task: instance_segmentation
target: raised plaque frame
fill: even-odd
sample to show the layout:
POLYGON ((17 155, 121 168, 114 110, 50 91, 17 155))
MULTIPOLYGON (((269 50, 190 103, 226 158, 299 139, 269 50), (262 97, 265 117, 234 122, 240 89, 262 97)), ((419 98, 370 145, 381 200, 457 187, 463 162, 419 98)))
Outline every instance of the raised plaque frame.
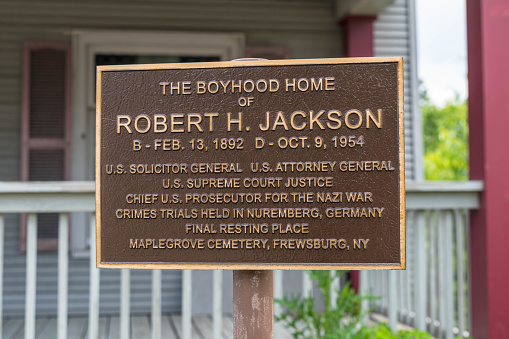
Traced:
POLYGON ((406 236, 405 213, 405 163, 404 130, 403 57, 371 57, 369 58, 343 58, 321 59, 284 60, 242 61, 177 64, 164 64, 101 66, 97 66, 96 109, 96 225, 96 263, 98 268, 124 268, 147 269, 191 269, 254 270, 398 270, 404 270, 406 266, 406 236), (101 255, 101 204, 101 123, 101 77, 103 72, 114 71, 131 71, 203 69, 223 68, 227 69, 249 67, 309 65, 366 64, 373 63, 397 63, 398 95, 399 172, 400 244, 400 264, 365 263, 359 264, 322 264, 308 263, 304 264, 244 263, 155 263, 148 262, 142 263, 119 263, 103 262, 101 255))

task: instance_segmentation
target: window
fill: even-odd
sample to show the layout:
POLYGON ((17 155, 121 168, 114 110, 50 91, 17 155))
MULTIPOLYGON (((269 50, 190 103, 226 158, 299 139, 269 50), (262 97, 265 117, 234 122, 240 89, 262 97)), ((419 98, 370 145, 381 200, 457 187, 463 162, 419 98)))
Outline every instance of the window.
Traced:
MULTIPOLYGON (((151 63, 200 62, 205 61, 226 61, 242 57, 244 53, 244 35, 237 33, 201 33, 179 32, 146 32, 112 31, 81 31, 73 33, 73 91, 71 180, 94 180, 95 148, 95 93, 96 65, 151 63)), ((71 245, 72 253, 76 256, 88 256, 89 229, 88 224, 89 217, 76 213, 71 216, 71 245)))

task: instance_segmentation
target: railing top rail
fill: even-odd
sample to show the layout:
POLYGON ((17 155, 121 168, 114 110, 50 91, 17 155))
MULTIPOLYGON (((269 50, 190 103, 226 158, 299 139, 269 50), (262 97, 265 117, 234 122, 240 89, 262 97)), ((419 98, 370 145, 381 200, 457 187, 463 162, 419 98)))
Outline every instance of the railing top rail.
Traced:
POLYGON ((69 181, 65 182, 0 182, 0 213, 48 212, 91 212, 95 211, 95 182, 91 181, 69 181))
POLYGON ((0 194, 21 193, 26 193, 30 194, 35 193, 95 193, 95 181, 34 181, 28 182, 0 181, 0 194))
MULTIPOLYGON (((95 212, 95 181, 59 181, 57 182, 0 182, 0 213, 49 212, 95 212)), ((407 209, 474 209, 479 207, 479 195, 484 186, 482 181, 450 182, 418 182, 406 181, 406 191, 407 209)))
POLYGON ((412 181, 407 181, 405 185, 406 185, 406 191, 409 192, 482 192, 484 189, 484 183, 481 181, 424 181, 420 182, 412 181))
MULTIPOLYGON (((95 181, 50 181, 38 182, 34 181, 30 182, 16 182, 0 181, 0 194, 19 193, 95 193, 95 181)), ((421 182, 411 181, 406 181, 406 192, 482 192, 485 184, 481 181, 425 181, 421 182)))

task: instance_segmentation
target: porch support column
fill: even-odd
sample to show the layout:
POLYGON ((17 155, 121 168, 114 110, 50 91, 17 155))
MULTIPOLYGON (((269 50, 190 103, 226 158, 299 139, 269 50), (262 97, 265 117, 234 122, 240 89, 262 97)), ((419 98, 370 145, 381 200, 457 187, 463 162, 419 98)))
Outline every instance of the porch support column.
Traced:
POLYGON ((475 180, 483 180, 485 189, 481 196, 480 210, 471 211, 470 262, 472 335, 477 339, 498 338, 509 338, 509 295, 507 288, 509 281, 509 266, 507 262, 509 255, 509 213, 509 140, 507 131, 509 127, 509 44, 507 44, 507 32, 509 32, 509 3, 505 0, 467 0, 468 69, 469 85, 470 179, 475 180))
MULTIPOLYGON (((371 16, 349 15, 341 20, 340 25, 343 30, 343 49, 345 57, 370 57, 374 56, 374 32, 373 34, 374 22, 377 16, 371 16)), ((360 276, 359 271, 350 271, 350 277, 353 288, 358 291, 360 283, 360 276)))
POLYGON ((374 55, 374 41, 373 26, 376 16, 348 15, 340 23, 343 30, 344 56, 349 57, 370 57, 374 55))

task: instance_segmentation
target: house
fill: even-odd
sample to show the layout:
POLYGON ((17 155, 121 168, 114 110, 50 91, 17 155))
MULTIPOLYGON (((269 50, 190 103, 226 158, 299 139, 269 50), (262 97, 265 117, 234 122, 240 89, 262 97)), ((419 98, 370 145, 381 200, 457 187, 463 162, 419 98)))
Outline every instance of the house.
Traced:
MULTIPOLYGON (((91 269, 90 259, 94 241, 90 223, 93 210, 87 197, 93 195, 95 124, 95 69, 97 65, 210 61, 227 61, 242 57, 258 57, 270 59, 369 56, 404 56, 406 178, 410 183, 423 181, 422 142, 417 89, 414 0, 274 0, 261 2, 248 0, 137 1, 121 0, 108 2, 96 0, 78 1, 0 1, 0 181, 28 182, 20 186, 0 186, 4 204, 0 204, 0 214, 4 213, 3 270, 2 274, 3 302, 0 306, 0 318, 22 316, 31 323, 35 316, 56 316, 60 297, 59 278, 66 283, 67 316, 88 315, 92 308, 102 315, 118 315, 121 311, 123 290, 130 298, 130 314, 146 314, 153 312, 152 285, 155 275, 160 287, 160 310, 164 313, 212 313, 213 306, 210 287, 216 279, 209 271, 193 272, 192 289, 185 285, 191 282, 181 271, 165 271, 158 273, 145 270, 124 271, 91 269), (67 224, 67 216, 57 212, 70 212, 69 234, 60 234, 69 239, 66 259, 59 259, 56 252, 59 246, 59 221, 67 224), (49 187, 27 183, 34 181, 71 181, 76 184, 49 187), (68 279, 58 277, 60 260, 68 265, 68 279), (56 202, 66 210, 58 210, 48 197, 53 193, 58 195, 56 202), (26 225, 36 225, 37 234, 30 235, 26 225), (29 206, 40 206, 31 210, 23 209, 23 200, 29 206), (29 251, 36 243, 36 254, 29 251)), ((472 193, 455 206, 465 215, 466 209, 478 206, 479 185, 474 184, 468 187, 426 188, 414 184, 414 194, 452 190, 456 197, 466 191, 472 193)), ((281 273, 285 291, 297 292, 309 287, 301 272, 281 273)), ((223 313, 231 313, 231 272, 224 272, 222 279, 223 313)), ((419 197, 414 208, 419 211, 429 209, 431 205, 418 205, 419 197)), ((410 278, 401 276, 401 284, 410 284, 410 278)), ((408 306, 408 322, 413 323, 408 306)))

